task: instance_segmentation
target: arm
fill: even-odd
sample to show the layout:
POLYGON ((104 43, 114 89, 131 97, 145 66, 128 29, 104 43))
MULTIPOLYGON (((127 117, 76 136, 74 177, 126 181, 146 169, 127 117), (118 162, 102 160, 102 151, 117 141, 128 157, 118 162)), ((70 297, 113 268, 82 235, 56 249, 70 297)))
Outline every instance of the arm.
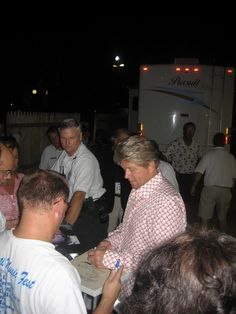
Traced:
POLYGON ((196 172, 193 184, 191 188, 191 191, 190 192, 192 196, 194 196, 196 192, 196 188, 203 174, 199 172, 196 172))
POLYGON ((99 245, 95 248, 97 249, 93 249, 88 252, 88 261, 92 264, 96 266, 98 268, 106 268, 103 263, 103 259, 105 252, 109 249, 111 249, 111 244, 108 240, 104 240, 99 243, 99 245))
POLYGON ((65 219, 68 223, 73 225, 75 223, 79 216, 82 208, 86 193, 87 192, 91 189, 92 183, 94 179, 96 168, 96 163, 91 159, 87 158, 80 158, 80 161, 74 165, 73 170, 73 174, 74 180, 73 185, 70 189, 73 194, 66 215, 65 219))
POLYGON ((123 267, 121 267, 117 272, 113 271, 111 271, 111 273, 105 283, 103 287, 103 291, 102 298, 98 306, 94 312, 92 313, 95 314, 108 314, 112 313, 115 301, 118 298, 121 287, 121 277, 123 269, 123 267))
POLYGON ((85 196, 85 192, 80 191, 76 191, 73 195, 73 196, 70 202, 69 207, 67 211, 65 219, 67 223, 71 224, 72 225, 75 223, 78 218, 80 214, 81 209, 83 205, 83 203, 85 196))
POLYGON ((132 254, 125 251, 116 250, 113 246, 113 243, 106 240, 103 240, 95 250, 90 250, 88 254, 88 259, 90 263, 95 265, 98 268, 104 268, 113 269, 115 263, 117 259, 120 259, 122 265, 126 265, 127 269, 128 267, 129 269, 132 264, 133 257, 132 254), (107 243, 104 245, 105 241, 107 243))

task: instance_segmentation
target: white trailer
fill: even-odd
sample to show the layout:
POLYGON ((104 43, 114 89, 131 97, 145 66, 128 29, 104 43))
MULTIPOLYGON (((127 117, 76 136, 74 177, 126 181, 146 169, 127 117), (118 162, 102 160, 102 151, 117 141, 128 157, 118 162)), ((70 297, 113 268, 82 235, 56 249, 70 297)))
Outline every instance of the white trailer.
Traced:
MULTIPOLYGON (((212 144, 212 137, 217 132, 226 132, 227 128, 231 129, 234 92, 234 79, 235 69, 230 67, 226 67, 211 65, 204 65, 179 63, 179 64, 154 65, 140 66, 139 94, 138 111, 138 121, 144 135, 157 141, 162 151, 168 143, 176 138, 181 137, 183 126, 186 122, 191 121, 196 124, 195 140, 200 144, 205 152, 212 144)), ((132 109, 132 102, 130 102, 130 120, 136 114, 132 109)))

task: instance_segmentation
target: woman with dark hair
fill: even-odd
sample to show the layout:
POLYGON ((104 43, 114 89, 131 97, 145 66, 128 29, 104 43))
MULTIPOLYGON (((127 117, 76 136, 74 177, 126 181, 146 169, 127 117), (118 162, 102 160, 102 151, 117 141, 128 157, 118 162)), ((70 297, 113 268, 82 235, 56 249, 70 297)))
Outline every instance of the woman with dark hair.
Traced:
POLYGON ((141 263, 138 269, 134 287, 131 295, 123 302, 121 313, 130 314, 151 314, 155 313, 168 314, 184 314, 188 313, 197 314, 215 314, 236 313, 236 239, 230 236, 214 230, 208 231, 204 230, 190 229, 161 247, 154 249, 141 263))

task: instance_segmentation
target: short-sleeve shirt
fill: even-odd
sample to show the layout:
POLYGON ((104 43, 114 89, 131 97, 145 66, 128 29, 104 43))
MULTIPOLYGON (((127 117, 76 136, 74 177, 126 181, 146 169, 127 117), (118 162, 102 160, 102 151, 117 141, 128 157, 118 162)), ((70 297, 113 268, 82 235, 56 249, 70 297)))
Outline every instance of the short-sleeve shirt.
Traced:
POLYGON ((56 161, 59 157, 62 152, 63 151, 58 149, 53 145, 51 144, 46 147, 45 148, 42 153, 40 163, 39 168, 43 170, 50 170, 56 161))
POLYGON ((65 175, 68 181, 70 190, 69 201, 73 195, 76 191, 82 191, 86 193, 85 198, 91 197, 95 200, 100 198, 106 191, 103 187, 103 180, 100 171, 99 163, 93 153, 82 143, 79 146, 79 147, 75 153, 70 157, 64 150, 59 158, 55 163, 51 169, 65 175))
POLYGON ((9 313, 56 314, 62 314, 66 313, 71 314, 77 313, 80 314, 87 314, 81 291, 81 282, 79 274, 67 258, 55 250, 54 245, 45 241, 26 239, 15 237, 11 230, 5 230, 0 235, 0 313, 9 313))
POLYGON ((208 186, 229 187, 230 189, 233 185, 233 179, 236 178, 236 161, 233 155, 228 152, 224 147, 215 147, 204 155, 197 166, 194 172, 198 172, 204 175, 204 186, 208 186))
POLYGON ((202 156, 202 153, 200 145, 194 141, 192 141, 191 145, 187 146, 184 141, 183 138, 179 138, 168 144, 164 152, 163 153, 166 157, 168 161, 172 164, 173 168, 179 173, 184 174, 192 174, 194 171, 198 161, 202 156))

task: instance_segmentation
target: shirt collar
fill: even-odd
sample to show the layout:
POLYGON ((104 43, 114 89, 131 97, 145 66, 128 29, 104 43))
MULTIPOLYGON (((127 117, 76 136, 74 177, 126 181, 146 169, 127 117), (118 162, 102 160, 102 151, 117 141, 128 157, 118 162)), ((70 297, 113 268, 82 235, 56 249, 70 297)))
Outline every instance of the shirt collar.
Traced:
POLYGON ((133 196, 136 200, 147 199, 148 199, 153 192, 157 189, 160 184, 160 183, 162 180, 162 176, 160 172, 152 178, 142 186, 136 190, 134 189, 132 189, 132 198, 133 196))

